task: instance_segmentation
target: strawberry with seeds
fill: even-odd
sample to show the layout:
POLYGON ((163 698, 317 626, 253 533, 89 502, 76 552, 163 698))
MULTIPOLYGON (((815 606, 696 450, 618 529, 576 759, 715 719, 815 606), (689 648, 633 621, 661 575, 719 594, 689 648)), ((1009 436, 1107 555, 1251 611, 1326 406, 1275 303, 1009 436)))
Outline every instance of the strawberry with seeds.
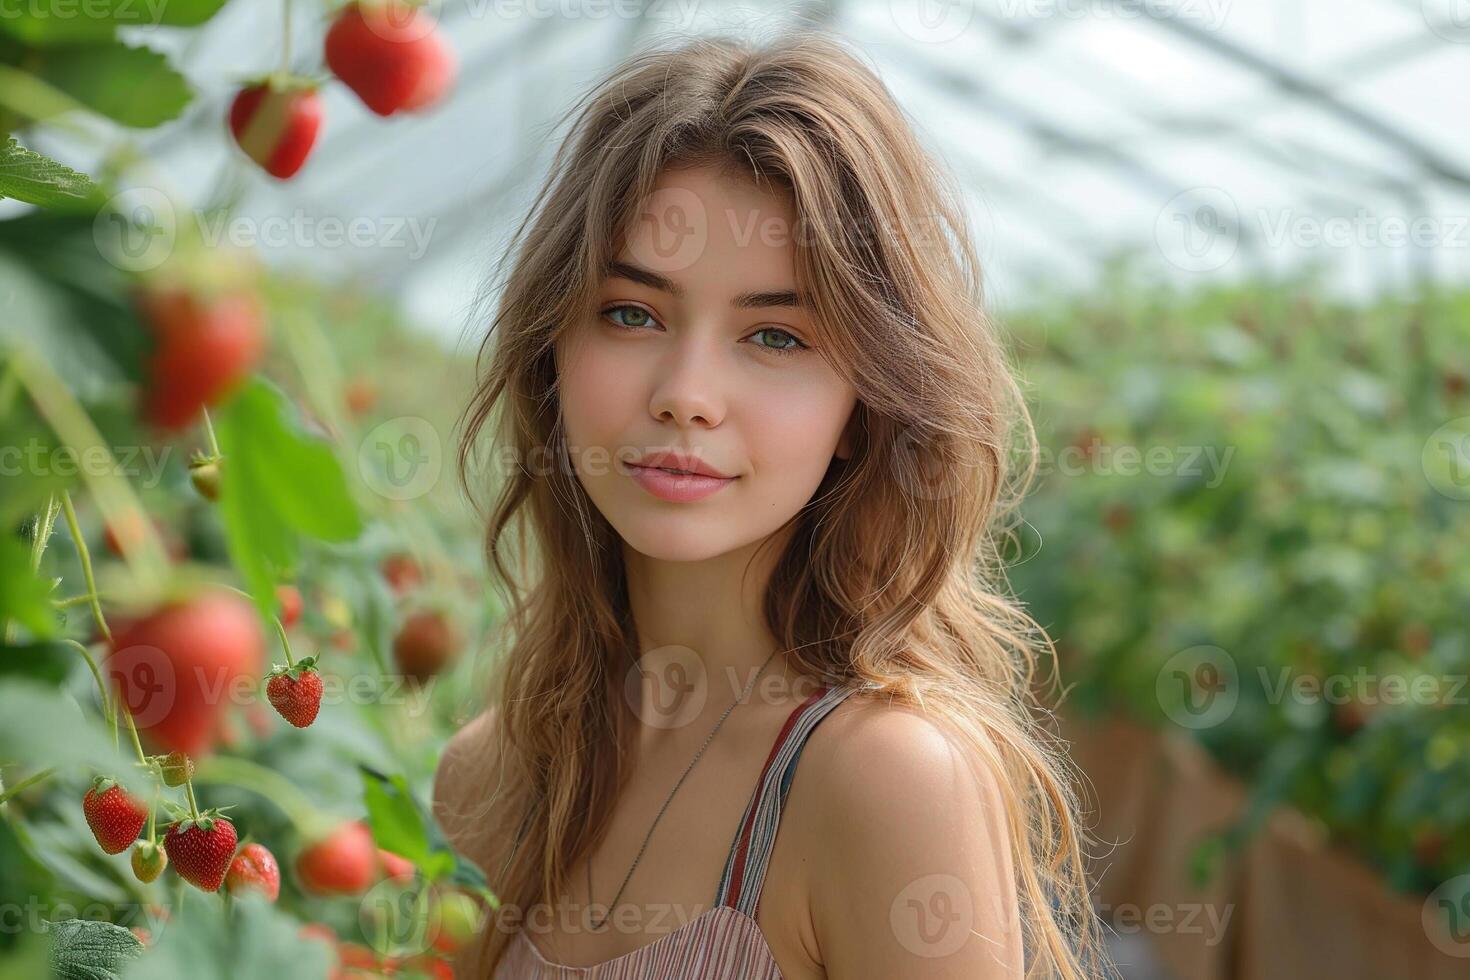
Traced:
POLYGON ((154 840, 138 841, 133 849, 130 860, 134 875, 141 882, 150 883, 160 877, 168 862, 167 852, 154 840))
POLYGON ((243 846, 233 859, 226 874, 224 887, 228 894, 237 895, 248 889, 255 889, 273 903, 278 898, 280 887, 280 872, 278 863, 272 853, 261 844, 252 842, 243 846))
POLYGON ((207 892, 216 892, 221 887, 233 857, 238 840, 236 828, 218 809, 210 809, 182 819, 170 826, 164 840, 164 848, 175 869, 184 880, 207 892))
POLYGON ((105 853, 118 854, 130 847, 137 838, 147 820, 148 811, 146 806, 128 793, 113 779, 99 776, 83 798, 83 807, 85 818, 97 841, 105 853))
POLYGON ((308 727, 317 717, 323 692, 323 684, 321 676, 315 665, 316 657, 307 657, 293 664, 275 667, 268 676, 267 697, 274 708, 292 725, 299 728, 308 727))

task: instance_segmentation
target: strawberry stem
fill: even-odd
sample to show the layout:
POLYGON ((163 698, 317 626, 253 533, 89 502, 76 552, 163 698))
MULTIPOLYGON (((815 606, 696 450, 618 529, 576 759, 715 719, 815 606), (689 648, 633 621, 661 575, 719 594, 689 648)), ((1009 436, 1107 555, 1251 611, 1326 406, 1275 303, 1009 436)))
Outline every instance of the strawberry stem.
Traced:
POLYGON ((283 77, 289 75, 290 69, 291 37, 291 0, 283 0, 283 19, 282 50, 280 72, 283 77))
POLYGON ((140 762, 146 767, 148 763, 147 758, 142 748, 131 710, 124 699, 120 697, 117 701, 116 707, 124 717, 136 752, 140 762))
POLYGON ((213 459, 217 460, 221 458, 221 454, 220 450, 210 416, 207 407, 202 410, 202 418, 209 447, 210 455, 213 459))
POLYGON ((113 638, 101 609, 94 574, 87 545, 79 527, 69 492, 64 490, 61 495, 61 503, 68 527, 77 549, 87 590, 87 597, 93 615, 103 636, 109 643, 113 638))
POLYGON ((116 733, 116 720, 113 710, 113 703, 94 658, 86 646, 71 638, 63 638, 62 642, 71 646, 79 651, 87 663, 94 677, 102 704, 104 719, 116 733))
MULTIPOLYGON (((288 668, 294 666, 294 662, 291 653, 289 641, 284 625, 279 618, 271 613, 270 619, 281 641, 288 668)), ((254 602, 254 595, 232 586, 224 586, 230 590, 254 602)))
POLYGON ((186 795, 190 811, 191 819, 198 821, 200 816, 192 783, 192 779, 186 779, 185 783, 186 795))

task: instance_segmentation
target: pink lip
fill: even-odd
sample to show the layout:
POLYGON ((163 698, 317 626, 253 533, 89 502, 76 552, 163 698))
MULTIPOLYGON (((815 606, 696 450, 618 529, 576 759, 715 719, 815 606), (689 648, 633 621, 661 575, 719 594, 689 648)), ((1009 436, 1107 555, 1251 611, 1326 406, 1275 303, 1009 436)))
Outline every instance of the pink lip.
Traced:
POLYGON ((735 477, 721 478, 692 473, 688 474, 670 473, 660 469, 624 463, 629 475, 652 495, 671 502, 691 502, 710 496, 734 481, 735 477))

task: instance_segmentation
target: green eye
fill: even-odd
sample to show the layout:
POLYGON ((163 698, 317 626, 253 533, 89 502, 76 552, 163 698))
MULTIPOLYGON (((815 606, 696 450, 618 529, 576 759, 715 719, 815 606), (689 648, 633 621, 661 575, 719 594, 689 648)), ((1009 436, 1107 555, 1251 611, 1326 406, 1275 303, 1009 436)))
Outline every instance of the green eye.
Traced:
MULTIPOLYGON (((641 307, 629 304, 620 304, 603 309, 599 314, 621 329, 631 331, 658 323, 649 312, 641 307), (621 313, 625 319, 616 317, 621 313)), ((765 327, 753 333, 751 337, 766 337, 766 342, 758 342, 757 346, 766 351, 779 355, 788 355, 809 349, 807 345, 789 331, 774 327, 765 327)))

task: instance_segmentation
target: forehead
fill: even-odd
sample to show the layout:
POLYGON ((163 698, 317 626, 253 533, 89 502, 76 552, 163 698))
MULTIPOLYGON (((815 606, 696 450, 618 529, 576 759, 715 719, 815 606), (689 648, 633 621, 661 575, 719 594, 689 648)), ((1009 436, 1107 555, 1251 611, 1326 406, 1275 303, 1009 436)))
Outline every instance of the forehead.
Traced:
POLYGON ((664 171, 650 195, 642 201, 620 249, 611 258, 657 273, 684 288, 686 295, 726 299, 751 290, 795 290, 796 217, 790 193, 783 188, 759 185, 751 177, 708 166, 664 171))

